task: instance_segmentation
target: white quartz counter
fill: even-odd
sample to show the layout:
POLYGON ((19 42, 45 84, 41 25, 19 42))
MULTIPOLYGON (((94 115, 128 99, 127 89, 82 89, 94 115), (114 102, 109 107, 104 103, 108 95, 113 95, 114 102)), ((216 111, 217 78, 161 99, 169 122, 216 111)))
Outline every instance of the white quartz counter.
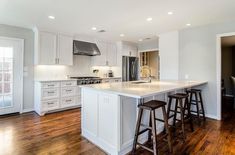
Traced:
POLYGON ((142 98, 164 93, 169 92, 176 90, 187 88, 189 88, 205 84, 208 83, 205 81, 153 81, 150 83, 142 83, 136 84, 132 82, 123 82, 111 83, 107 83, 88 85, 84 85, 80 86, 83 88, 87 88, 94 89, 106 92, 111 92, 111 93, 120 95, 125 96, 137 98, 142 98))

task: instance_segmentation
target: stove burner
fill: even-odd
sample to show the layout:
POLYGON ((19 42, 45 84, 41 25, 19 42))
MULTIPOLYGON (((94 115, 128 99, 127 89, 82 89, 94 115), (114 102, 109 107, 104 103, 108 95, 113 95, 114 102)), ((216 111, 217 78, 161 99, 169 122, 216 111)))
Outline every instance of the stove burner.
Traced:
POLYGON ((102 79, 98 77, 69 77, 72 79, 77 79, 77 85, 94 84, 101 83, 102 79))

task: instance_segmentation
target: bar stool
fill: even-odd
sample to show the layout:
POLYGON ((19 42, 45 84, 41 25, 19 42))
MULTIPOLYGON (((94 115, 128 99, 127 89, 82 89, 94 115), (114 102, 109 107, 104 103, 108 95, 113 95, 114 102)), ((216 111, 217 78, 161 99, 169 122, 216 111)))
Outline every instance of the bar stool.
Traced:
POLYGON ((203 103, 201 92, 201 90, 197 89, 189 89, 191 90, 186 90, 186 93, 189 94, 190 98, 189 104, 190 102, 190 109, 192 113, 196 113, 197 114, 198 122, 199 124, 201 119, 201 114, 202 116, 204 121, 206 120, 204 108, 203 103), (192 105, 196 106, 196 112, 195 110, 191 110, 192 105))
POLYGON ((190 108, 188 100, 189 95, 187 94, 182 93, 179 93, 171 95, 168 96, 169 100, 167 112, 167 115, 168 119, 172 118, 173 116, 173 124, 170 126, 173 127, 174 134, 175 134, 177 127, 177 121, 180 122, 181 126, 181 130, 183 141, 185 142, 186 137, 185 130, 185 123, 188 122, 189 122, 191 130, 191 131, 195 130, 193 128, 192 116, 191 118, 190 108), (175 106, 173 110, 171 109, 173 100, 175 100, 175 106), (177 118, 177 114, 180 114, 180 119, 177 118), (173 112, 172 116, 171 113, 171 112, 173 112))
POLYGON ((137 145, 138 146, 153 153, 155 155, 157 155, 158 154, 157 143, 160 139, 165 139, 163 138, 167 137, 168 144, 170 152, 172 152, 171 135, 169 131, 168 125, 168 121, 165 107, 166 103, 166 102, 154 100, 138 105, 139 111, 138 116, 135 133, 132 151, 132 154, 134 154, 136 150, 137 145), (149 131, 149 140, 151 140, 151 135, 152 137, 153 148, 148 147, 143 144, 139 143, 138 140, 139 135, 140 135, 146 132, 147 131, 149 131), (160 121, 164 122, 165 127, 166 131, 166 134, 165 134, 160 138, 157 140, 156 121, 156 120, 160 120, 160 121), (150 121, 149 126, 145 126, 141 124, 141 121, 144 109, 150 111, 150 121), (162 109, 163 117, 164 120, 159 119, 155 117, 155 110, 157 109, 160 108, 162 109), (146 128, 141 131, 140 130, 140 126, 144 126, 146 128))

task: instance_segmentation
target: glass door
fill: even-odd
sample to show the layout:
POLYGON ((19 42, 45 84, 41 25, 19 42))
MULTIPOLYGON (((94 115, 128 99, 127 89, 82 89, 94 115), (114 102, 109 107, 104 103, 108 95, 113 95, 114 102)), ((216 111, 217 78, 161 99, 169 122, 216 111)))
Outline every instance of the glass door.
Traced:
POLYGON ((20 112, 22 104, 23 82, 23 40, 19 39, 8 38, 0 37, 0 115, 2 115, 11 113, 20 112))

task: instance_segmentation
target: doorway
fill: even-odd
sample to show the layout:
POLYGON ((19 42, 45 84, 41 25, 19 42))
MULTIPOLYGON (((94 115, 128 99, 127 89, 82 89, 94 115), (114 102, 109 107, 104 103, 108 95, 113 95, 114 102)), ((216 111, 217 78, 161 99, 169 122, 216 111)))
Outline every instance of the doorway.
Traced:
POLYGON ((24 43, 23 39, 0 37, 0 115, 3 115, 13 113, 21 112, 22 108, 23 96, 23 47, 24 43))
POLYGON ((147 51, 143 52, 140 52, 140 68, 141 66, 140 76, 141 78, 145 78, 149 76, 150 76, 154 79, 155 79, 159 80, 160 76, 159 67, 160 69, 159 64, 160 64, 159 61, 159 52, 157 51, 147 51))

